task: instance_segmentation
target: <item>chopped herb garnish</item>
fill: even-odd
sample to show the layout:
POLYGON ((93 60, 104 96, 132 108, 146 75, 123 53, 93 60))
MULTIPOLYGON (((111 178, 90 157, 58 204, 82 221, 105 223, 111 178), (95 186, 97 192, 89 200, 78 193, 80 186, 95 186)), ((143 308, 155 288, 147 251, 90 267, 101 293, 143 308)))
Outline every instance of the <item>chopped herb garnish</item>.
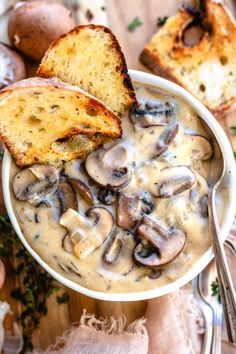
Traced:
POLYGON ((139 18, 140 17, 138 17, 134 18, 134 20, 128 25, 127 29, 132 32, 136 30, 136 28, 142 25, 142 23, 139 18))
POLYGON ((105 6, 101 6, 101 10, 104 11, 106 11, 106 7, 105 6))
POLYGON ((63 304, 68 303, 68 302, 70 298, 69 294, 68 293, 64 293, 60 296, 57 296, 57 300, 58 304, 63 304))
POLYGON ((162 17, 158 17, 157 20, 157 25, 159 26, 163 26, 166 22, 168 18, 168 16, 164 16, 162 17))
POLYGON ((236 126, 231 126, 230 128, 233 132, 233 136, 236 137, 236 126))
POLYGON ((36 236, 35 234, 34 240, 35 240, 39 239, 40 235, 38 233, 36 236))
MULTIPOLYGON (((0 235, 5 236, 0 238, 0 256, 5 257, 7 264, 7 276, 20 276, 22 285, 11 292, 11 296, 16 300, 20 302, 22 311, 18 318, 19 323, 22 328, 24 344, 21 354, 27 351, 33 349, 32 339, 32 335, 35 329, 39 327, 41 318, 46 315, 48 311, 47 306, 47 300, 53 292, 57 291, 60 289, 52 277, 45 271, 41 267, 27 251, 20 242, 9 220, 8 216, 0 213, 0 235)), ((65 292, 60 299, 61 303, 65 303, 69 301, 69 297, 65 292)), ((36 240, 40 235, 35 235, 36 240)))
POLYGON ((234 151, 233 153, 236 160, 236 152, 234 151))
POLYGON ((0 161, 3 160, 4 152, 0 152, 0 161))
POLYGON ((212 292, 211 295, 215 297, 216 297, 218 302, 221 303, 220 293, 219 288, 218 278, 216 278, 215 281, 214 280, 211 284, 211 288, 212 292))

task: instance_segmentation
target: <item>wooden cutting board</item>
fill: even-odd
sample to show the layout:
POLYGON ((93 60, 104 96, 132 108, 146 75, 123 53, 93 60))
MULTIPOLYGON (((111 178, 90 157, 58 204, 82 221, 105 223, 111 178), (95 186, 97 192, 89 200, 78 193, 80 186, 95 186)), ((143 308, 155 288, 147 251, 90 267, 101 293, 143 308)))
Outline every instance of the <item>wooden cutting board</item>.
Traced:
MULTIPOLYGON (((139 55, 144 45, 157 30, 157 17, 173 15, 182 4, 183 0, 107 0, 106 8, 109 24, 119 41, 126 57, 129 68, 148 71, 138 60, 139 55), (143 24, 133 32, 128 32, 127 27, 137 15, 143 24)), ((130 302, 115 302, 98 301, 75 292, 69 289, 66 289, 70 296, 70 300, 68 304, 64 305, 58 305, 56 299, 56 295, 52 295, 48 302, 48 315, 42 319, 40 327, 34 334, 34 345, 44 348, 54 342, 56 336, 61 335, 71 322, 77 322, 80 318, 83 309, 90 313, 94 313, 98 316, 117 316, 124 314, 127 318, 128 323, 145 314, 146 301, 130 302)), ((5 323, 7 328, 11 329, 13 321, 17 318, 18 311, 20 311, 19 304, 9 296, 11 290, 15 288, 17 284, 10 278, 6 280, 4 288, 0 293, 0 300, 5 300, 9 302, 14 314, 7 316, 5 323)), ((236 150, 236 140, 233 141, 229 127, 236 124, 236 113, 232 112, 230 115, 220 121, 236 150)), ((228 3, 234 12, 236 7, 233 0, 229 0, 228 3)), ((0 203, 3 197, 0 194, 0 203)))

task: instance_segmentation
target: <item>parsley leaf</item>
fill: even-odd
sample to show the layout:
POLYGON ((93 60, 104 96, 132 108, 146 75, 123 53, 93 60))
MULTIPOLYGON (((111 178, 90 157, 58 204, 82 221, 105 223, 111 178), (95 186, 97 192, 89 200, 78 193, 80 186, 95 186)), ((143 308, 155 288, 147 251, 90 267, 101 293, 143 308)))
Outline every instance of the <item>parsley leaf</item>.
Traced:
POLYGON ((63 304, 68 303, 68 302, 70 298, 69 294, 68 293, 64 293, 60 296, 57 296, 57 300, 58 304, 63 304))
POLYGON ((215 297, 216 297, 218 302, 221 303, 220 293, 219 288, 218 278, 216 278, 215 281, 214 280, 211 284, 211 291, 212 291, 211 295, 215 297))
POLYGON ((106 7, 105 6, 101 6, 101 10, 104 11, 106 11, 106 7))
POLYGON ((132 32, 136 30, 136 28, 142 25, 142 23, 139 18, 140 17, 136 17, 128 26, 127 29, 132 32))
POLYGON ((168 16, 164 16, 162 17, 158 17, 157 20, 157 25, 159 26, 163 26, 166 22, 168 18, 168 16))

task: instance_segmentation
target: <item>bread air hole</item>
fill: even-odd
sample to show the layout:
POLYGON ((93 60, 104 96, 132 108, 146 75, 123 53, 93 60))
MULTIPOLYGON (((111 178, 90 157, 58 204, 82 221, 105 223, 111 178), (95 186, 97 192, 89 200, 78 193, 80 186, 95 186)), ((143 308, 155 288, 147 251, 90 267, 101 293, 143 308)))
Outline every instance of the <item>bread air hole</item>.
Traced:
POLYGON ((37 118, 37 117, 33 115, 31 116, 30 116, 29 120, 29 124, 32 125, 39 125, 41 123, 41 119, 37 118))
POLYGON ((88 115, 92 117, 96 116, 97 114, 95 110, 93 108, 89 107, 86 109, 87 116, 88 115))
POLYGON ((201 92, 205 92, 205 85, 204 84, 200 84, 199 89, 201 92))
POLYGON ((221 65, 223 65, 223 66, 227 64, 228 62, 228 57, 223 55, 222 57, 221 55, 220 59, 219 57, 221 65))
POLYGON ((182 34, 182 41, 185 47, 193 47, 197 45, 201 40, 203 38, 204 32, 203 28, 200 25, 196 26, 189 24, 184 30, 182 34))

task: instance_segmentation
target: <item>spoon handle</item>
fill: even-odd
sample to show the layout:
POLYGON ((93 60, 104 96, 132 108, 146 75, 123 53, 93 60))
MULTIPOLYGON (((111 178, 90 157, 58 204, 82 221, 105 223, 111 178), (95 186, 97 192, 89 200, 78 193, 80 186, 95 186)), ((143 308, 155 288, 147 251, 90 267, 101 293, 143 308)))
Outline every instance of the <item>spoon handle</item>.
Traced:
POLYGON ((220 294, 224 312, 225 319, 229 342, 236 343, 236 297, 234 287, 230 273, 226 256, 222 241, 221 240, 217 214, 216 212, 215 201, 216 188, 210 189, 208 205, 209 216, 209 220, 212 233, 213 248, 214 252, 217 271, 220 294))
POLYGON ((213 329, 212 346, 211 353, 214 354, 221 354, 221 335, 222 317, 222 308, 219 303, 219 305, 214 306, 213 311, 213 329))

